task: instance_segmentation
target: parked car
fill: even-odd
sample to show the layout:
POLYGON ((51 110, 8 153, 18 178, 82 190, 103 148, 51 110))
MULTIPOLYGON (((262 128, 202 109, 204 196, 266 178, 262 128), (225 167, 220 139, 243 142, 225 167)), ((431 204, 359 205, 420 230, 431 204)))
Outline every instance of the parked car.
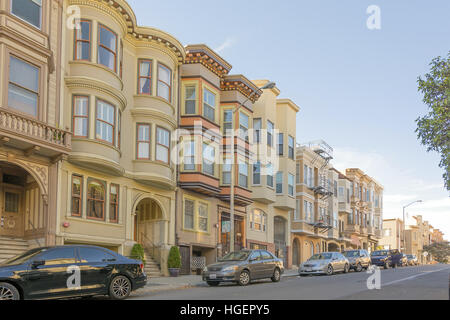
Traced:
POLYGON ((414 255, 407 255, 408 261, 408 265, 413 266, 417 266, 419 264, 418 261, 417 257, 414 255))
POLYGON ((124 257, 110 250, 92 246, 57 246, 33 249, 0 264, 0 300, 12 300, 59 299, 79 297, 87 297, 99 295, 108 295, 113 299, 119 300, 126 299, 131 292, 146 285, 147 279, 142 262, 124 257))
POLYGON ((315 254, 300 266, 299 271, 299 275, 302 276, 317 274, 321 274, 332 275, 336 272, 348 273, 350 268, 350 263, 348 259, 340 253, 336 252, 324 252, 326 253, 315 254))
POLYGON ((407 255, 402 253, 401 255, 402 255, 400 259, 399 266, 405 267, 408 266, 408 260, 407 255))
POLYGON ((209 286, 217 286, 222 282, 234 282, 242 286, 246 286, 253 280, 269 278, 274 282, 279 282, 284 271, 283 261, 274 256, 273 254, 265 250, 243 250, 230 253, 220 259, 218 263, 209 265, 202 271, 202 278, 209 286))
POLYGON ((392 265, 392 257, 390 251, 391 250, 376 250, 378 251, 373 251, 371 254, 371 264, 377 266, 384 267, 384 269, 389 269, 392 265))
POLYGON ((371 259, 368 252, 365 250, 359 249, 357 250, 348 250, 343 252, 343 254, 348 260, 350 264, 350 269, 352 269, 356 271, 356 272, 360 272, 364 269, 367 269, 366 270, 370 267, 371 263, 371 259))

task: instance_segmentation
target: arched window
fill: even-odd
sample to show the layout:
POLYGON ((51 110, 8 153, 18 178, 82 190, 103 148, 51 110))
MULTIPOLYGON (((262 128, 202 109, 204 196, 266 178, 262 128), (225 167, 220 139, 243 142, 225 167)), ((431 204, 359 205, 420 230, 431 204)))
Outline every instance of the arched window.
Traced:
POLYGON ((88 183, 88 199, 87 207, 88 205, 87 214, 87 218, 97 220, 105 220, 105 189, 104 184, 96 180, 89 180, 88 183))
POLYGON ((265 232, 267 229, 267 217, 265 213, 261 210, 257 209, 255 209, 250 216, 250 228, 253 230, 265 232))

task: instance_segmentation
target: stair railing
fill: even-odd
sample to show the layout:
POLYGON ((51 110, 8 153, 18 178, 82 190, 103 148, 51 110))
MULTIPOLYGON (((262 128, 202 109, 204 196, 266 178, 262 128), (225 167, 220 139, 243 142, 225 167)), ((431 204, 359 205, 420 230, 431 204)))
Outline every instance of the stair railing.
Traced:
POLYGON ((150 239, 145 234, 141 232, 140 235, 141 244, 144 248, 150 255, 152 259, 156 261, 159 266, 161 262, 160 259, 160 248, 154 244, 154 242, 150 239))

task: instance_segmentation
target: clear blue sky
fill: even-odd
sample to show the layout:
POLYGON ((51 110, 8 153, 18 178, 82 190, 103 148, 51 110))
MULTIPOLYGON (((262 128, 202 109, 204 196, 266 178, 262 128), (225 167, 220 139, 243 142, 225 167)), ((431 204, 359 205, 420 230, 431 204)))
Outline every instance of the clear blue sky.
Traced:
POLYGON ((450 194, 444 190, 442 176, 443 170, 438 167, 439 159, 438 154, 427 154, 425 148, 418 143, 415 132, 415 119, 428 112, 417 90, 417 77, 426 73, 430 62, 435 56, 446 56, 450 49, 450 0, 423 1, 419 0, 308 0, 252 1, 248 0, 210 1, 169 0, 165 1, 129 0, 140 25, 152 26, 170 33, 184 44, 204 43, 219 51, 220 55, 233 65, 232 73, 241 73, 252 79, 269 79, 276 82, 282 92, 280 97, 293 99, 302 109, 298 116, 297 134, 299 143, 324 138, 335 150, 335 166, 339 169, 358 166, 385 186, 385 217, 401 217, 402 206, 420 197, 426 202, 410 209, 410 215, 421 214, 435 226, 445 231, 448 239, 450 235, 450 194), (369 30, 365 24, 369 16, 366 12, 369 5, 378 5, 381 10, 381 30, 369 30))

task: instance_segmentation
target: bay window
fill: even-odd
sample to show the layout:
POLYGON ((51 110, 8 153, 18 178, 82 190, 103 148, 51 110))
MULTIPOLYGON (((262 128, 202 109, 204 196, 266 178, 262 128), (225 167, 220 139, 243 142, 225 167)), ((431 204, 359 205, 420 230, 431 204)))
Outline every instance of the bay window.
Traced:
POLYGON ((279 133, 278 136, 278 154, 279 156, 283 156, 284 152, 284 135, 283 133, 279 133))
POLYGON ((115 107, 110 104, 106 102, 101 100, 97 100, 96 121, 96 139, 107 142, 114 145, 115 123, 115 107))
POLYGON ((278 194, 282 194, 283 192, 283 172, 277 172, 276 177, 276 193, 278 194))
POLYGON ((240 112, 239 120, 240 130, 240 138, 246 141, 248 141, 248 137, 249 121, 249 116, 242 112, 240 112))
POLYGON ((184 145, 184 170, 191 170, 189 171, 195 170, 195 142, 193 141, 186 141, 184 145))
POLYGON ((260 185, 261 183, 261 164, 258 160, 253 166, 253 185, 260 185))
POLYGON ((11 13, 16 16, 25 21, 40 29, 41 29, 42 17, 42 0, 11 0, 11 13))
POLYGON ((267 218, 264 212, 258 209, 255 209, 250 216, 250 227, 252 230, 265 232, 267 228, 267 218))
POLYGON ((160 127, 157 127, 156 134, 157 137, 156 142, 156 160, 159 161, 169 164, 169 160, 170 156, 169 154, 170 150, 170 132, 167 130, 160 127))
POLYGON ((88 138, 89 116, 89 97, 85 96, 74 96, 73 107, 73 136, 75 137, 88 138))
POLYGON ((258 144, 261 143, 261 135, 262 123, 261 119, 254 119, 253 121, 254 139, 254 143, 258 144))
POLYGON ((269 146, 273 146, 273 139, 274 129, 274 125, 271 121, 267 121, 267 145, 269 146))
POLYGON ((267 178, 267 185, 272 188, 274 187, 273 170, 273 165, 270 163, 269 163, 266 168, 267 178))
POLYGON ((216 101, 216 97, 214 93, 205 88, 203 91, 203 115, 204 117, 212 122, 215 122, 215 115, 216 101))
POLYGON ((39 68, 13 56, 10 56, 9 84, 8 87, 8 106, 20 112, 28 114, 34 117, 38 117, 39 93, 39 68))
POLYGON ((185 114, 187 115, 191 115, 196 113, 196 86, 194 85, 190 85, 185 87, 185 114))
POLYGON ((172 78, 172 71, 167 67, 159 63, 158 66, 158 76, 157 95, 162 98, 170 102, 171 102, 172 78))
POLYGON ((91 21, 81 20, 78 23, 80 29, 75 29, 75 41, 74 60, 80 60, 91 61, 91 21))
POLYGON ((98 28, 99 29, 98 34, 99 34, 98 47, 98 63, 105 66, 115 72, 117 72, 117 35, 106 27, 100 24, 98 28))
POLYGON ((244 188, 248 188, 248 164, 244 162, 240 162, 242 163, 239 163, 239 186, 243 187, 244 188))
POLYGON ((293 160, 294 160, 295 156, 295 141, 293 137, 289 136, 288 139, 288 149, 289 147, 288 153, 288 157, 293 160))
POLYGON ((137 159, 140 160, 150 160, 150 134, 151 126, 148 124, 137 124, 137 140, 136 144, 137 152, 137 159))
POLYGON ((205 173, 209 175, 214 176, 215 172, 214 168, 215 162, 215 148, 210 145, 204 142, 203 147, 203 173, 205 173))
POLYGON ((140 59, 138 63, 139 63, 138 84, 138 94, 149 95, 151 95, 152 81, 152 61, 150 60, 144 59, 140 59))
POLYGON ((289 196, 294 196, 294 175, 290 174, 288 176, 288 192, 289 196))

